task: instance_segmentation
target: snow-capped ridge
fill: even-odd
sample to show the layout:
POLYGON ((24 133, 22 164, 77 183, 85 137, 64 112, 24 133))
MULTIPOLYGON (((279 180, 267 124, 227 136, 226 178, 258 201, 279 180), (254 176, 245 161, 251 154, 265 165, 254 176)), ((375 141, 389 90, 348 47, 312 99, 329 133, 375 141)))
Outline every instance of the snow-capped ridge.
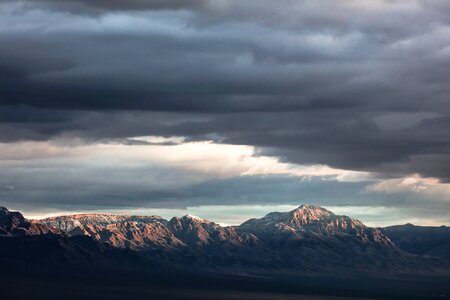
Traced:
POLYGON ((204 222, 209 222, 208 220, 201 218, 195 215, 189 214, 187 214, 182 217, 187 218, 195 221, 204 222))
POLYGON ((383 243, 387 245, 390 241, 377 231, 369 228, 359 221, 346 216, 337 215, 326 209, 318 206, 302 204, 292 211, 286 212, 272 212, 259 219, 251 219, 238 226, 223 227, 206 219, 190 214, 166 220, 158 216, 141 216, 94 214, 80 214, 36 220, 34 222, 44 224, 49 227, 62 230, 71 235, 87 235, 99 241, 108 243, 117 247, 130 247, 136 249, 147 249, 161 246, 165 249, 174 249, 183 245, 207 245, 217 243, 224 243, 242 246, 247 243, 259 244, 263 241, 280 238, 286 238, 286 233, 293 239, 301 238, 311 233, 317 236, 346 235, 351 235, 362 241, 369 240, 383 243))

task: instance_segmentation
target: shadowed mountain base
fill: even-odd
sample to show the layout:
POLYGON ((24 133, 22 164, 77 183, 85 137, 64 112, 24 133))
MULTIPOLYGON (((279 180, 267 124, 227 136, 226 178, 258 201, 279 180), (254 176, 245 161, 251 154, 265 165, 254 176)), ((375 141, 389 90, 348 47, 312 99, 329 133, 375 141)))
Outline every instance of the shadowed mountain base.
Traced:
MULTIPOLYGON (((398 230, 370 228, 350 217, 337 215, 320 207, 302 205, 298 209, 285 213, 271 213, 260 219, 253 219, 234 227, 223 227, 210 221, 191 216, 167 220, 153 216, 76 215, 36 221, 26 220, 20 213, 1 208, 0 213, 0 281, 2 285, 1 296, 7 299, 165 299, 314 299, 445 299, 450 297, 449 261, 444 257, 430 256, 431 250, 421 253, 409 253, 398 247, 395 241, 410 248, 424 238, 416 239, 416 234, 410 234, 408 239, 399 239, 398 230)), ((434 247, 445 250, 447 230, 442 227, 433 235, 434 247)))
POLYGON ((230 299, 290 300, 296 299, 300 300, 387 299, 423 300, 428 299, 450 299, 450 290, 449 279, 444 277, 407 277, 402 279, 396 278, 378 278, 360 274, 344 277, 308 276, 273 274, 260 275, 256 274, 244 276, 240 275, 211 273, 187 273, 147 272, 116 270, 96 268, 32 268, 28 267, 22 268, 16 266, 12 269, 9 267, 3 268, 0 278, 2 283, 2 297, 9 299, 57 300, 100 299, 124 300, 143 299, 190 299, 194 300, 207 299, 215 300, 230 299))

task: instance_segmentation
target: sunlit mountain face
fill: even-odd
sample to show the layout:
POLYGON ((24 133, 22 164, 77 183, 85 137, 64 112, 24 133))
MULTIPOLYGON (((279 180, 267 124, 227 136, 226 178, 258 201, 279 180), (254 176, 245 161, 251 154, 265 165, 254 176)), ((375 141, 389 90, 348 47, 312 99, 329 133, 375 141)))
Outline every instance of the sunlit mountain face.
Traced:
POLYGON ((173 217, 169 220, 156 216, 113 215, 107 214, 81 214, 53 217, 37 220, 28 220, 19 212, 12 212, 5 208, 0 208, 0 243, 4 245, 3 257, 10 257, 8 264, 17 260, 22 263, 33 264, 33 260, 60 263, 89 265, 101 263, 118 267, 123 262, 136 269, 176 270, 180 269, 210 271, 218 269, 230 271, 241 269, 263 272, 287 272, 295 274, 330 274, 344 272, 384 273, 399 276, 406 272, 414 274, 450 273, 450 264, 447 251, 450 244, 450 231, 448 227, 423 227, 410 224, 380 228, 368 227, 360 221, 344 215, 337 215, 322 207, 303 204, 289 212, 272 212, 260 218, 252 218, 237 226, 222 226, 212 221, 188 214, 182 217, 173 217))
MULTIPOLYGON (((0 207, 4 207, 1 231, 4 254, 14 263, 33 256, 25 265, 60 268, 63 261, 90 267, 95 260, 118 271, 122 263, 135 272, 149 272, 149 265, 159 270, 188 269, 229 272, 249 275, 250 270, 277 270, 289 266, 304 270, 358 272, 419 273, 437 272, 434 259, 448 260, 446 234, 450 221, 450 2, 445 0, 366 0, 269 1, 265 0, 132 0, 128 1, 80 0, 0 0, 0 207), (25 247, 41 249, 35 253, 10 250, 25 247), (157 259, 142 258, 142 252, 151 252, 157 259), (198 215, 201 219, 180 216, 198 215), (228 268, 233 261, 238 268, 228 268)), ((170 298, 163 287, 157 297, 170 298)), ((248 295, 263 300, 267 293, 248 295)), ((194 298, 183 292, 181 284, 177 295, 194 298)), ((303 277, 306 289, 315 285, 303 277)), ((380 294, 354 294, 363 298, 380 294)), ((332 286, 330 296, 339 295, 332 286)), ((145 293, 134 298, 149 298, 145 293)), ((216 290, 230 290, 222 285, 216 290)))

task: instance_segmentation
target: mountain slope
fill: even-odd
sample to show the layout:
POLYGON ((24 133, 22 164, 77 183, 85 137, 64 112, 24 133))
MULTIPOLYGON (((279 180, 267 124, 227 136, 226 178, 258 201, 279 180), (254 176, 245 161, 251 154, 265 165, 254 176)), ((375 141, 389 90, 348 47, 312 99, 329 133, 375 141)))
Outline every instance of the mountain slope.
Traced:
POLYGON ((168 249, 181 246, 184 243, 177 239, 167 227, 168 221, 158 216, 127 216, 99 214, 79 214, 77 215, 54 217, 36 221, 33 223, 41 224, 58 229, 63 230, 72 236, 81 235, 89 236, 98 241, 103 243, 107 243, 118 248, 128 248, 136 250, 141 249, 163 248, 168 249))
MULTIPOLYGON (((35 282, 36 291, 28 293, 33 296, 45 290, 53 291, 55 287, 65 291, 68 285, 73 285, 73 290, 67 293, 75 299, 91 296, 96 299, 104 297, 115 298, 120 288, 125 295, 123 299, 133 298, 133 291, 141 292, 143 287, 152 283, 150 290, 158 289, 161 275, 168 279, 164 294, 157 292, 149 298, 167 299, 167 288, 182 293, 182 299, 186 298, 185 290, 175 290, 195 276, 202 273, 198 285, 203 299, 211 277, 217 276, 218 287, 226 279, 238 273, 236 288, 241 287, 244 281, 261 280, 256 287, 259 292, 263 287, 273 285, 274 277, 282 286, 283 291, 296 287, 302 290, 309 285, 315 285, 320 291, 331 285, 339 287, 340 291, 367 289, 378 292, 385 291, 390 284, 395 291, 399 288, 405 291, 406 299, 430 299, 428 295, 434 295, 436 300, 445 298, 450 274, 450 264, 444 260, 411 254, 400 249, 386 234, 400 232, 401 226, 388 231, 368 227, 359 221, 346 216, 340 216, 320 207, 303 205, 292 211, 283 213, 271 213, 262 218, 249 220, 240 226, 223 227, 213 222, 189 215, 169 220, 154 216, 75 215, 30 221, 17 212, 0 209, 0 264, 2 268, 2 282, 6 287, 14 286, 10 294, 14 297, 31 282, 35 282), (412 275, 421 280, 405 284, 412 275), (107 288, 101 287, 102 280, 111 280, 107 288), (421 289, 416 289, 420 282, 426 287, 427 295, 421 289), (101 274, 98 279, 91 279, 90 275, 96 272, 101 274), (100 287, 98 294, 92 295, 92 287, 100 287), (376 281, 365 281, 365 276, 374 277, 376 281), (47 280, 40 274, 52 274, 47 280), (43 282, 52 283, 47 287, 42 287, 43 282), (79 289, 81 281, 87 289, 79 289), (379 277, 388 279, 378 283, 379 277), (393 283, 392 278, 402 278, 393 283), (124 274, 115 278, 113 274, 124 274), (74 271, 80 275, 74 277, 74 271)), ((412 244, 425 242, 421 239, 414 239, 413 232, 408 240, 412 244)), ((390 299, 400 299, 394 293, 390 299)), ((54 299, 65 298, 60 295, 54 299)))
POLYGON ((418 268, 433 268, 433 261, 422 262, 419 257, 402 252, 380 229, 367 227, 359 221, 346 216, 337 215, 321 207, 302 205, 295 210, 285 213, 273 212, 260 219, 251 219, 239 226, 224 227, 212 222, 194 216, 174 217, 169 221, 157 216, 125 216, 92 214, 65 216, 34 221, 43 225, 65 231, 71 236, 85 235, 115 248, 136 250, 144 259, 156 259, 171 266, 188 265, 195 268, 249 268, 305 270, 310 271, 351 270, 383 270, 387 271, 414 270, 418 268))
POLYGON ((7 236, 12 236, 16 235, 20 236, 31 235, 35 235, 52 234, 50 233, 59 234, 63 232, 63 231, 56 227, 48 226, 42 223, 31 222, 25 219, 21 213, 17 212, 11 212, 7 209, 3 207, 0 207, 0 235, 7 236))
POLYGON ((249 220, 238 227, 239 232, 251 232, 269 249, 275 252, 277 257, 282 257, 274 264, 285 266, 293 266, 306 270, 334 270, 339 269, 368 270, 385 269, 396 270, 403 268, 413 268, 416 263, 414 258, 399 250, 393 242, 378 229, 367 227, 359 221, 346 216, 337 215, 321 207, 302 205, 295 210, 284 213, 270 213, 260 219, 253 219, 249 220))
POLYGON ((254 232, 259 238, 272 240, 280 238, 280 234, 285 238, 296 240, 303 239, 308 236, 315 235, 316 237, 329 238, 340 236, 341 237, 351 237, 363 243, 372 243, 382 245, 393 248, 395 247, 394 243, 378 229, 367 227, 360 221, 346 216, 336 215, 330 211, 320 207, 308 205, 301 205, 295 210, 285 213, 281 213, 277 212, 268 214, 264 217, 260 219, 252 219, 245 222, 239 226, 240 230, 254 232))
POLYGON ((437 227, 425 226, 417 226, 410 224, 403 225, 399 225, 382 228, 381 232, 390 238, 401 250, 418 255, 427 255, 437 257, 444 259, 450 260, 450 227, 444 226, 437 227))
POLYGON ((69 236, 63 231, 56 227, 47 226, 46 224, 34 222, 25 219, 20 212, 11 212, 4 207, 0 207, 0 264, 5 266, 10 264, 28 266, 37 264, 40 265, 58 265, 65 264, 88 265, 116 266, 137 265, 138 261, 137 257, 130 253, 125 251, 119 251, 106 245, 100 243, 87 236, 69 236))
POLYGON ((444 240, 433 249, 411 250, 415 244, 420 245, 421 241, 414 232, 405 234, 394 228, 382 229, 367 227, 361 222, 346 216, 337 215, 321 207, 303 205, 289 212, 273 212, 259 219, 251 219, 238 226, 223 227, 218 224, 194 216, 174 217, 169 221, 157 216, 125 216, 92 214, 65 216, 32 221, 26 220, 19 212, 10 212, 2 207, 0 211, 0 259, 18 260, 22 257, 26 260, 81 264, 94 264, 129 266, 136 268, 151 268, 209 270, 264 270, 298 272, 410 272, 426 272, 447 268, 448 263, 435 257, 444 257, 448 247, 444 240), (405 235, 410 245, 404 243, 405 235), (441 254, 429 256, 437 251, 441 254))

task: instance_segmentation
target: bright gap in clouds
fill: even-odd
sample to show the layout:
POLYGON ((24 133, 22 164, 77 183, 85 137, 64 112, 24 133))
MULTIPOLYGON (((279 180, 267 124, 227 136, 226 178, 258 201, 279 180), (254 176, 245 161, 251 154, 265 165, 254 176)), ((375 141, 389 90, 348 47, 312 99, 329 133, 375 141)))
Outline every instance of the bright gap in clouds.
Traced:
POLYGON ((0 150, 2 154, 0 161, 3 165, 13 166, 29 163, 35 165, 39 165, 43 168, 60 164, 71 164, 75 161, 79 162, 79 169, 88 168, 116 167, 119 172, 121 167, 129 169, 142 164, 150 163, 154 165, 173 167, 194 173, 208 175, 205 179, 252 175, 289 175, 301 177, 320 176, 327 177, 331 176, 340 181, 359 181, 366 180, 370 177, 369 173, 337 169, 322 165, 298 165, 281 162, 276 157, 260 156, 255 155, 255 146, 219 144, 208 141, 198 142, 183 142, 183 138, 142 137, 97 144, 84 144, 71 141, 68 148, 65 139, 53 142, 21 142, 9 144, 0 144, 0 150))
POLYGON ((299 165, 283 162, 274 157, 256 155, 256 150, 253 146, 221 144, 208 141, 198 142, 186 142, 183 138, 144 137, 126 139, 89 144, 74 140, 56 140, 48 142, 21 142, 0 144, 0 166, 3 171, 0 175, 0 204, 22 211, 29 217, 38 218, 53 215, 88 212, 128 214, 156 214, 168 218, 190 213, 226 225, 237 225, 252 217, 261 217, 272 211, 288 211, 303 203, 323 206, 339 214, 345 214, 357 218, 371 226, 381 226, 408 222, 425 225, 449 224, 448 209, 441 209, 450 202, 450 189, 448 184, 441 184, 437 180, 416 175, 393 179, 377 179, 369 173, 337 169, 324 165, 299 165), (248 179, 266 177, 267 181, 252 181, 248 179), (274 187, 273 176, 281 176, 274 187), (244 184, 246 188, 242 191, 236 182, 244 184), (300 190, 292 185, 306 187, 300 190), (231 196, 233 201, 227 203, 231 196))

